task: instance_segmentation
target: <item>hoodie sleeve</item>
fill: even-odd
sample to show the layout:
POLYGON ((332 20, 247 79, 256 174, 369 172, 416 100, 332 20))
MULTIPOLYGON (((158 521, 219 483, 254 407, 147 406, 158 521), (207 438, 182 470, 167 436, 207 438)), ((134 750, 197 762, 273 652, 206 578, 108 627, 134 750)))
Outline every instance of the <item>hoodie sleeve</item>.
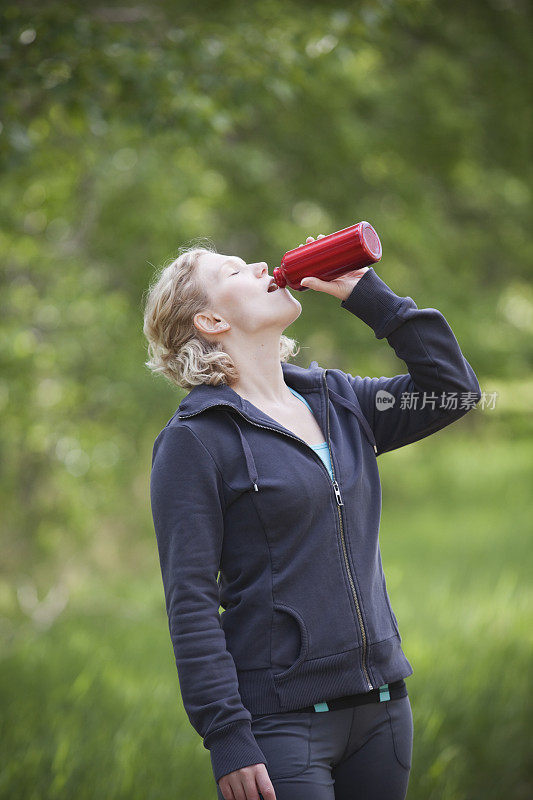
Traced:
POLYGON ((378 455, 419 440, 448 425, 466 414, 481 398, 480 386, 472 368, 462 353, 458 343, 445 317, 435 308, 419 309, 411 297, 398 297, 373 269, 369 268, 340 306, 357 316, 374 330, 376 339, 386 338, 398 357, 406 363, 409 373, 388 377, 363 377, 342 373, 348 380, 373 431, 378 455))
POLYGON ((223 517, 224 501, 221 476, 211 454, 188 426, 166 426, 154 442, 150 486, 152 512, 158 548, 171 641, 174 651, 182 699, 189 720, 210 753, 215 780, 240 768, 267 761, 251 731, 251 713, 242 705, 234 660, 228 651, 219 613, 219 596, 217 580, 223 537, 223 517))

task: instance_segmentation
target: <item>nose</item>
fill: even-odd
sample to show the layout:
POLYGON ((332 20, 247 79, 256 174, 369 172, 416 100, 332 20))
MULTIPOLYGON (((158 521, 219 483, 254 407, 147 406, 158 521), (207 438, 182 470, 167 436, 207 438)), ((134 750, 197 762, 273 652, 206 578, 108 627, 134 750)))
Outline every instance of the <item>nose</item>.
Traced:
POLYGON ((266 271, 268 274, 268 265, 264 262, 259 262, 257 266, 258 268, 258 274, 260 278, 262 278, 266 271))

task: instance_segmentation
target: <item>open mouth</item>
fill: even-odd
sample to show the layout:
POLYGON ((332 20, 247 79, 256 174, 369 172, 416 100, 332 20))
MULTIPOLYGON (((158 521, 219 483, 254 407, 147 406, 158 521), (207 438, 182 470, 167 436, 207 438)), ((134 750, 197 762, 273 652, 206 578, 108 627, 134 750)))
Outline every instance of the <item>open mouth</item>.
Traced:
POLYGON ((277 290, 279 287, 278 285, 273 278, 272 278, 266 292, 270 293, 277 290))

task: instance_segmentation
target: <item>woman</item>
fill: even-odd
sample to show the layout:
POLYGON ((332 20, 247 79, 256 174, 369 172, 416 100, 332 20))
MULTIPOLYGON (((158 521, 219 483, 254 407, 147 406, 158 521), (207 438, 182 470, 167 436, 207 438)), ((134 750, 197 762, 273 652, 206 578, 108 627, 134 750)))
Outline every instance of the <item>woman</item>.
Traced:
POLYGON ((379 339, 385 338, 409 371, 391 378, 359 377, 312 362, 307 369, 288 362, 297 344, 282 333, 303 311, 300 302, 286 289, 275 288, 264 261, 252 264, 199 247, 186 250, 152 282, 146 303, 144 331, 149 343, 149 368, 190 391, 154 442, 151 478, 151 501, 169 623, 183 702, 190 721, 209 750, 219 799, 231 800, 325 800, 398 800, 405 798, 411 765, 413 720, 404 679, 414 672, 402 649, 398 623, 387 594, 378 541, 382 497, 376 456, 428 436, 464 415, 481 398, 478 381, 444 316, 435 308, 419 309, 411 298, 396 295, 371 267, 357 270, 330 282, 308 277, 301 284, 339 299, 341 307, 365 322, 379 339))

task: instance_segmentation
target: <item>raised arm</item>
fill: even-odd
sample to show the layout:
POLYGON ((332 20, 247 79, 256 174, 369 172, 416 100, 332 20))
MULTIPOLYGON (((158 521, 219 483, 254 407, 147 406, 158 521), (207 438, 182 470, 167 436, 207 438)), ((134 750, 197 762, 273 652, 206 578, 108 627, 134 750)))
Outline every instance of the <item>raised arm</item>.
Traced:
POLYGON ((474 371, 462 353, 456 338, 443 314, 434 308, 419 309, 412 298, 398 296, 370 267, 341 305, 370 326, 378 339, 386 338, 398 357, 406 363, 409 373, 388 377, 359 377, 345 373, 373 430, 379 454, 419 440, 444 427, 466 414, 481 398, 480 386, 474 371))
POLYGON ((373 431, 377 447, 377 455, 419 440, 457 420, 474 407, 481 397, 480 387, 474 371, 462 353, 457 340, 443 314, 434 308, 419 309, 412 298, 399 296, 370 267, 329 282, 304 278, 303 284, 334 295, 341 300, 341 306, 355 315, 372 328, 377 339, 386 338, 398 357, 406 363, 409 372, 391 377, 361 377, 330 368, 328 373, 338 373, 348 380, 373 431))
POLYGON ((191 429, 185 426, 166 426, 154 442, 151 476, 151 504, 162 575, 171 641, 173 646, 182 698, 188 718, 210 752, 215 780, 229 773, 247 766, 267 762, 251 731, 251 713, 242 705, 234 661, 226 646, 225 635, 220 622, 217 578, 223 537, 223 512, 224 502, 221 477, 211 455, 191 429))

